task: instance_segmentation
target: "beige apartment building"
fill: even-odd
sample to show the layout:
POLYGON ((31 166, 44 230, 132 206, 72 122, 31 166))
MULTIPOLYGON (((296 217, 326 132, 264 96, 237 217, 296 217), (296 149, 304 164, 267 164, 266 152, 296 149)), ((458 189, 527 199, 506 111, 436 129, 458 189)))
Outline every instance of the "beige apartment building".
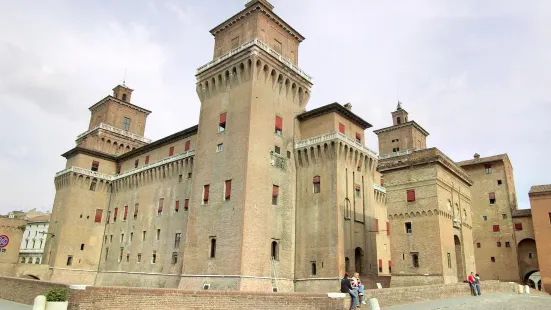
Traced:
POLYGON ((197 91, 201 104, 199 124, 154 142, 144 137, 147 116, 152 112, 131 103, 132 90, 125 85, 114 87, 113 93, 90 107, 91 117, 88 130, 77 137, 76 146, 62 155, 68 160, 65 169, 57 173, 55 179, 56 193, 49 231, 49 239, 43 261, 50 265, 50 280, 81 284, 259 291, 335 291, 344 272, 356 271, 369 278, 388 277, 392 269, 390 254, 390 226, 386 212, 386 189, 380 185, 377 154, 365 146, 364 130, 372 126, 352 111, 352 106, 333 103, 306 112, 313 79, 298 67, 298 48, 304 37, 273 12, 273 6, 265 0, 248 1, 244 9, 211 30, 215 40, 213 60, 197 69, 197 91))
POLYGON ((471 187, 473 183, 469 176, 447 156, 436 148, 426 148, 426 137, 430 134, 413 120, 408 120, 408 115, 399 102, 396 111, 392 112, 392 126, 373 131, 378 135, 380 156, 378 171, 383 174, 383 183, 387 193, 387 211, 390 222, 391 238, 392 273, 391 286, 406 286, 463 282, 470 271, 476 271, 473 247, 473 224, 471 216, 471 187))
POLYGON ((537 185, 531 187, 529 194, 531 209, 533 216, 533 225, 537 250, 537 255, 540 265, 541 282, 537 284, 543 290, 551 294, 551 211, 551 185, 537 185))

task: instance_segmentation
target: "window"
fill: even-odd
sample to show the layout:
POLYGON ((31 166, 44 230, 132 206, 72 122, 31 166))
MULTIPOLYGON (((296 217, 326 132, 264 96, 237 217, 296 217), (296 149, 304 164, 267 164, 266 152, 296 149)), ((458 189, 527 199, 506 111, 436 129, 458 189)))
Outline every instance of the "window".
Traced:
POLYGON ((400 125, 401 123, 401 118, 399 117, 397 117, 397 124, 400 125))
POLYGON ((220 113, 219 126, 219 132, 224 132, 226 129, 226 112, 221 114, 220 113))
POLYGON ((274 152, 278 154, 280 154, 280 147, 279 146, 275 146, 274 148, 274 152))
POLYGON ((221 143, 217 145, 217 152, 219 152, 223 151, 223 144, 221 143))
POLYGON ((134 219, 137 219, 139 208, 139 203, 136 203, 135 206, 134 213, 133 215, 134 219))
POLYGON ((184 204, 184 210, 187 211, 188 211, 189 205, 189 199, 185 199, 184 204))
POLYGON ((500 229, 499 225, 493 225, 493 232, 499 232, 500 230, 500 229))
POLYGON ((96 209, 96 212, 94 222, 97 223, 101 223, 103 211, 102 209, 96 209))
POLYGON ((96 173, 99 169, 99 162, 97 161, 93 161, 92 164, 91 170, 94 171, 96 171, 96 173))
POLYGON ((126 221, 127 220, 128 210, 128 206, 125 206, 124 208, 123 221, 126 221))
POLYGON ((339 132, 343 134, 345 134, 345 125, 341 123, 339 123, 339 132))
POLYGON ((121 173, 121 166, 119 163, 116 167, 116 173, 119 174, 121 173))
POLYGON ((192 174, 190 171, 188 174, 188 179, 191 179, 192 178, 192 174))
POLYGON ((393 148, 393 151, 391 152, 399 152, 400 148, 399 150, 399 147, 393 148))
POLYGON ((390 259, 388 262, 389 273, 391 273, 391 269, 392 265, 390 259))
POLYGON ((502 214, 502 218, 504 219, 507 219, 507 214, 502 214))
POLYGON ((493 192, 489 193, 489 203, 491 204, 495 204, 496 201, 495 194, 496 193, 493 192))
POLYGON ((186 152, 190 150, 190 140, 186 141, 185 144, 184 151, 186 151, 186 152))
POLYGON ((120 242, 123 243, 124 241, 124 233, 122 233, 120 238, 120 242))
POLYGON ((418 268, 419 266, 419 253, 415 252, 413 252, 412 254, 411 252, 412 260, 412 265, 414 268, 418 268))
POLYGON ((177 252, 173 252, 172 254, 172 258, 171 263, 174 264, 172 265, 177 264, 178 258, 178 254, 177 252))
MULTIPOLYGON (((130 118, 126 117, 124 117, 123 122, 123 128, 126 132, 127 131, 130 129, 130 125, 131 121, 130 118)), ((127 100, 126 99, 126 94, 123 94, 123 101, 127 100)))
POLYGON ((377 219, 375 219, 375 232, 379 232, 379 220, 377 219))
POLYGON ((162 214, 164 203, 164 198, 160 198, 159 200, 158 209, 158 214, 156 215, 161 216, 162 214))
POLYGON ((229 200, 231 197, 231 180, 226 180, 225 183, 225 189, 224 200, 229 200))
POLYGON ((275 119, 275 134, 279 136, 283 135, 282 134, 282 118, 280 116, 276 116, 275 119))
POLYGON ((133 240, 133 232, 131 232, 130 235, 130 242, 134 241, 133 240))
POLYGON ((360 198, 361 196, 361 186, 359 184, 355 184, 355 196, 356 198, 360 198))
POLYGON ((497 184, 499 185, 502 185, 502 180, 497 180, 497 184))
POLYGON ((175 203, 175 212, 178 213, 180 208, 180 202, 178 199, 175 203))
POLYGON ((273 205, 277 206, 278 204, 279 187, 280 186, 274 185, 273 186, 272 201, 272 205, 273 205))
POLYGON ((316 263, 315 262, 311 262, 311 273, 312 275, 316 275, 317 273, 316 263))
POLYGON ((415 197, 415 190, 413 189, 409 189, 411 190, 407 190, 407 201, 410 202, 414 202, 416 200, 415 197))
POLYGON ((387 221, 386 223, 386 227, 387 235, 390 235, 390 222, 387 221))
POLYGON ((505 247, 510 248, 510 242, 505 242, 505 247))
POLYGON ((157 229, 156 236, 156 240, 160 240, 160 234, 161 230, 159 229, 157 229))
POLYGON ((90 186, 89 190, 91 191, 95 191, 97 182, 95 179, 93 179, 90 184, 90 186))
POLYGON ((105 257, 105 261, 107 261, 109 252, 109 248, 106 248, 105 257))
POLYGON ((528 253, 528 258, 530 259, 534 259, 535 257, 533 253, 528 253))
POLYGON ((183 178, 183 176, 181 173, 178 178, 178 182, 182 182, 183 178))
POLYGON ((549 217, 549 221, 551 225, 551 213, 548 213, 549 217))
POLYGON ((153 251, 152 256, 152 258, 151 263, 154 264, 156 263, 157 255, 155 251, 153 251))
POLYGON ((174 146, 171 146, 169 149, 169 156, 173 156, 174 154, 174 146))
POLYGON ((127 252, 126 258, 126 262, 129 262, 130 258, 130 254, 128 253, 127 252))
POLYGON ((177 248, 179 247, 181 238, 181 233, 176 233, 175 236, 175 240, 174 247, 177 248))
POLYGON ((412 233, 412 223, 410 222, 406 222, 405 225, 405 232, 408 234, 412 233))
POLYGON ((209 185, 204 185, 203 192, 203 204, 208 204, 209 198, 209 185))
POLYGON ((481 248, 481 243, 477 243, 476 246, 477 244, 477 248, 481 248))
POLYGON ((145 165, 148 165, 150 161, 150 157, 148 154, 145 159, 145 165))
POLYGON ((115 207, 114 212, 113 222, 116 222, 117 218, 118 210, 118 208, 116 208, 115 207))
POLYGON ((452 268, 451 258, 451 254, 449 253, 447 253, 447 258, 448 268, 452 269, 450 268, 452 268))
POLYGON ((141 261, 141 255, 142 257, 141 253, 138 253, 137 256, 137 262, 140 263, 141 261))
POLYGON ((113 236, 111 233, 110 237, 110 241, 108 242, 112 243, 113 241, 113 236))
POLYGON ((516 223, 515 222, 514 227, 516 231, 520 231, 523 230, 522 225, 522 223, 516 223))
POLYGON ((120 250, 118 260, 119 263, 122 261, 124 248, 120 248, 120 250))
POLYGON ((357 143, 361 143, 361 134, 360 133, 356 133, 356 141, 357 143))
POLYGON ((67 259, 67 263, 66 264, 67 266, 71 266, 72 265, 73 257, 74 256, 69 255, 67 259))
POLYGON ((215 237, 211 237, 210 242, 210 258, 215 258, 216 252, 216 239, 215 237))
POLYGON ((320 193, 320 178, 319 176, 315 176, 313 179, 313 192, 316 193, 320 193))
POLYGON ((135 168, 137 168, 139 164, 139 159, 136 159, 134 164, 135 168))
POLYGON ((484 221, 487 221, 488 217, 484 215, 483 218, 484 221))
POLYGON ((145 241, 146 239, 146 231, 143 231, 142 234, 142 241, 145 241))
POLYGON ((498 242, 496 243, 497 247, 501 247, 502 246, 501 242, 498 242))
POLYGON ((287 151, 287 158, 290 159, 291 157, 291 152, 289 151, 287 151))
POLYGON ((492 165, 490 164, 486 164, 484 165, 485 169, 485 173, 487 174, 491 174, 492 172, 492 165))
POLYGON ((379 259, 378 262, 378 268, 379 272, 382 272, 382 259, 379 259))
POLYGON ((273 240, 271 244, 271 259, 274 260, 279 260, 279 245, 277 241, 275 240, 273 240))
POLYGON ((495 257, 491 257, 491 262, 495 262, 495 257))

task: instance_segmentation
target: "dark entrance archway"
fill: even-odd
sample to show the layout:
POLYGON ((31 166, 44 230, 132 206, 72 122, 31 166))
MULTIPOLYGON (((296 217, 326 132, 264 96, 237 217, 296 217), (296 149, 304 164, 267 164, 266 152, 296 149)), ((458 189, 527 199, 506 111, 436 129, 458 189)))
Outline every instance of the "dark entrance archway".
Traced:
POLYGON ((355 271, 361 274, 362 274, 363 266, 362 267, 363 258, 363 254, 364 256, 363 250, 359 247, 358 246, 355 250, 355 271))
POLYGON ((458 236, 454 235, 455 254, 456 262, 456 266, 457 278, 458 282, 462 282, 465 278, 465 274, 463 252, 461 242, 458 236))

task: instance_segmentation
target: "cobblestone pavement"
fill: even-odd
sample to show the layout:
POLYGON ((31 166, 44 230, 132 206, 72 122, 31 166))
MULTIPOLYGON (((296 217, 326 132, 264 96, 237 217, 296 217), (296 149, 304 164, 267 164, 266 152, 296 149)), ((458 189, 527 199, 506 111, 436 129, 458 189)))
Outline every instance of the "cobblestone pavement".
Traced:
POLYGON ((479 296, 478 297, 472 296, 423 302, 405 305, 382 308, 384 310, 454 310, 465 309, 496 310, 523 309, 530 310, 551 309, 551 296, 542 293, 530 294, 518 294, 498 293, 479 296))
POLYGON ((3 310, 31 310, 32 308, 32 306, 16 303, 14 302, 1 299, 0 300, 0 309, 3 310))

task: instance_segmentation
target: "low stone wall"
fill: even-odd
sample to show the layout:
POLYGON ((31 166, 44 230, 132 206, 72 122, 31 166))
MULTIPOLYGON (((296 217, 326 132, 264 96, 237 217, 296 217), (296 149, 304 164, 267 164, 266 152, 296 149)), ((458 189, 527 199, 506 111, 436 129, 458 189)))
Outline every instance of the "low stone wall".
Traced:
POLYGON ((58 287, 68 287, 68 285, 29 279, 0 277, 0 299, 4 299, 28 305, 32 305, 36 296, 41 295, 45 295, 51 288, 58 287))

